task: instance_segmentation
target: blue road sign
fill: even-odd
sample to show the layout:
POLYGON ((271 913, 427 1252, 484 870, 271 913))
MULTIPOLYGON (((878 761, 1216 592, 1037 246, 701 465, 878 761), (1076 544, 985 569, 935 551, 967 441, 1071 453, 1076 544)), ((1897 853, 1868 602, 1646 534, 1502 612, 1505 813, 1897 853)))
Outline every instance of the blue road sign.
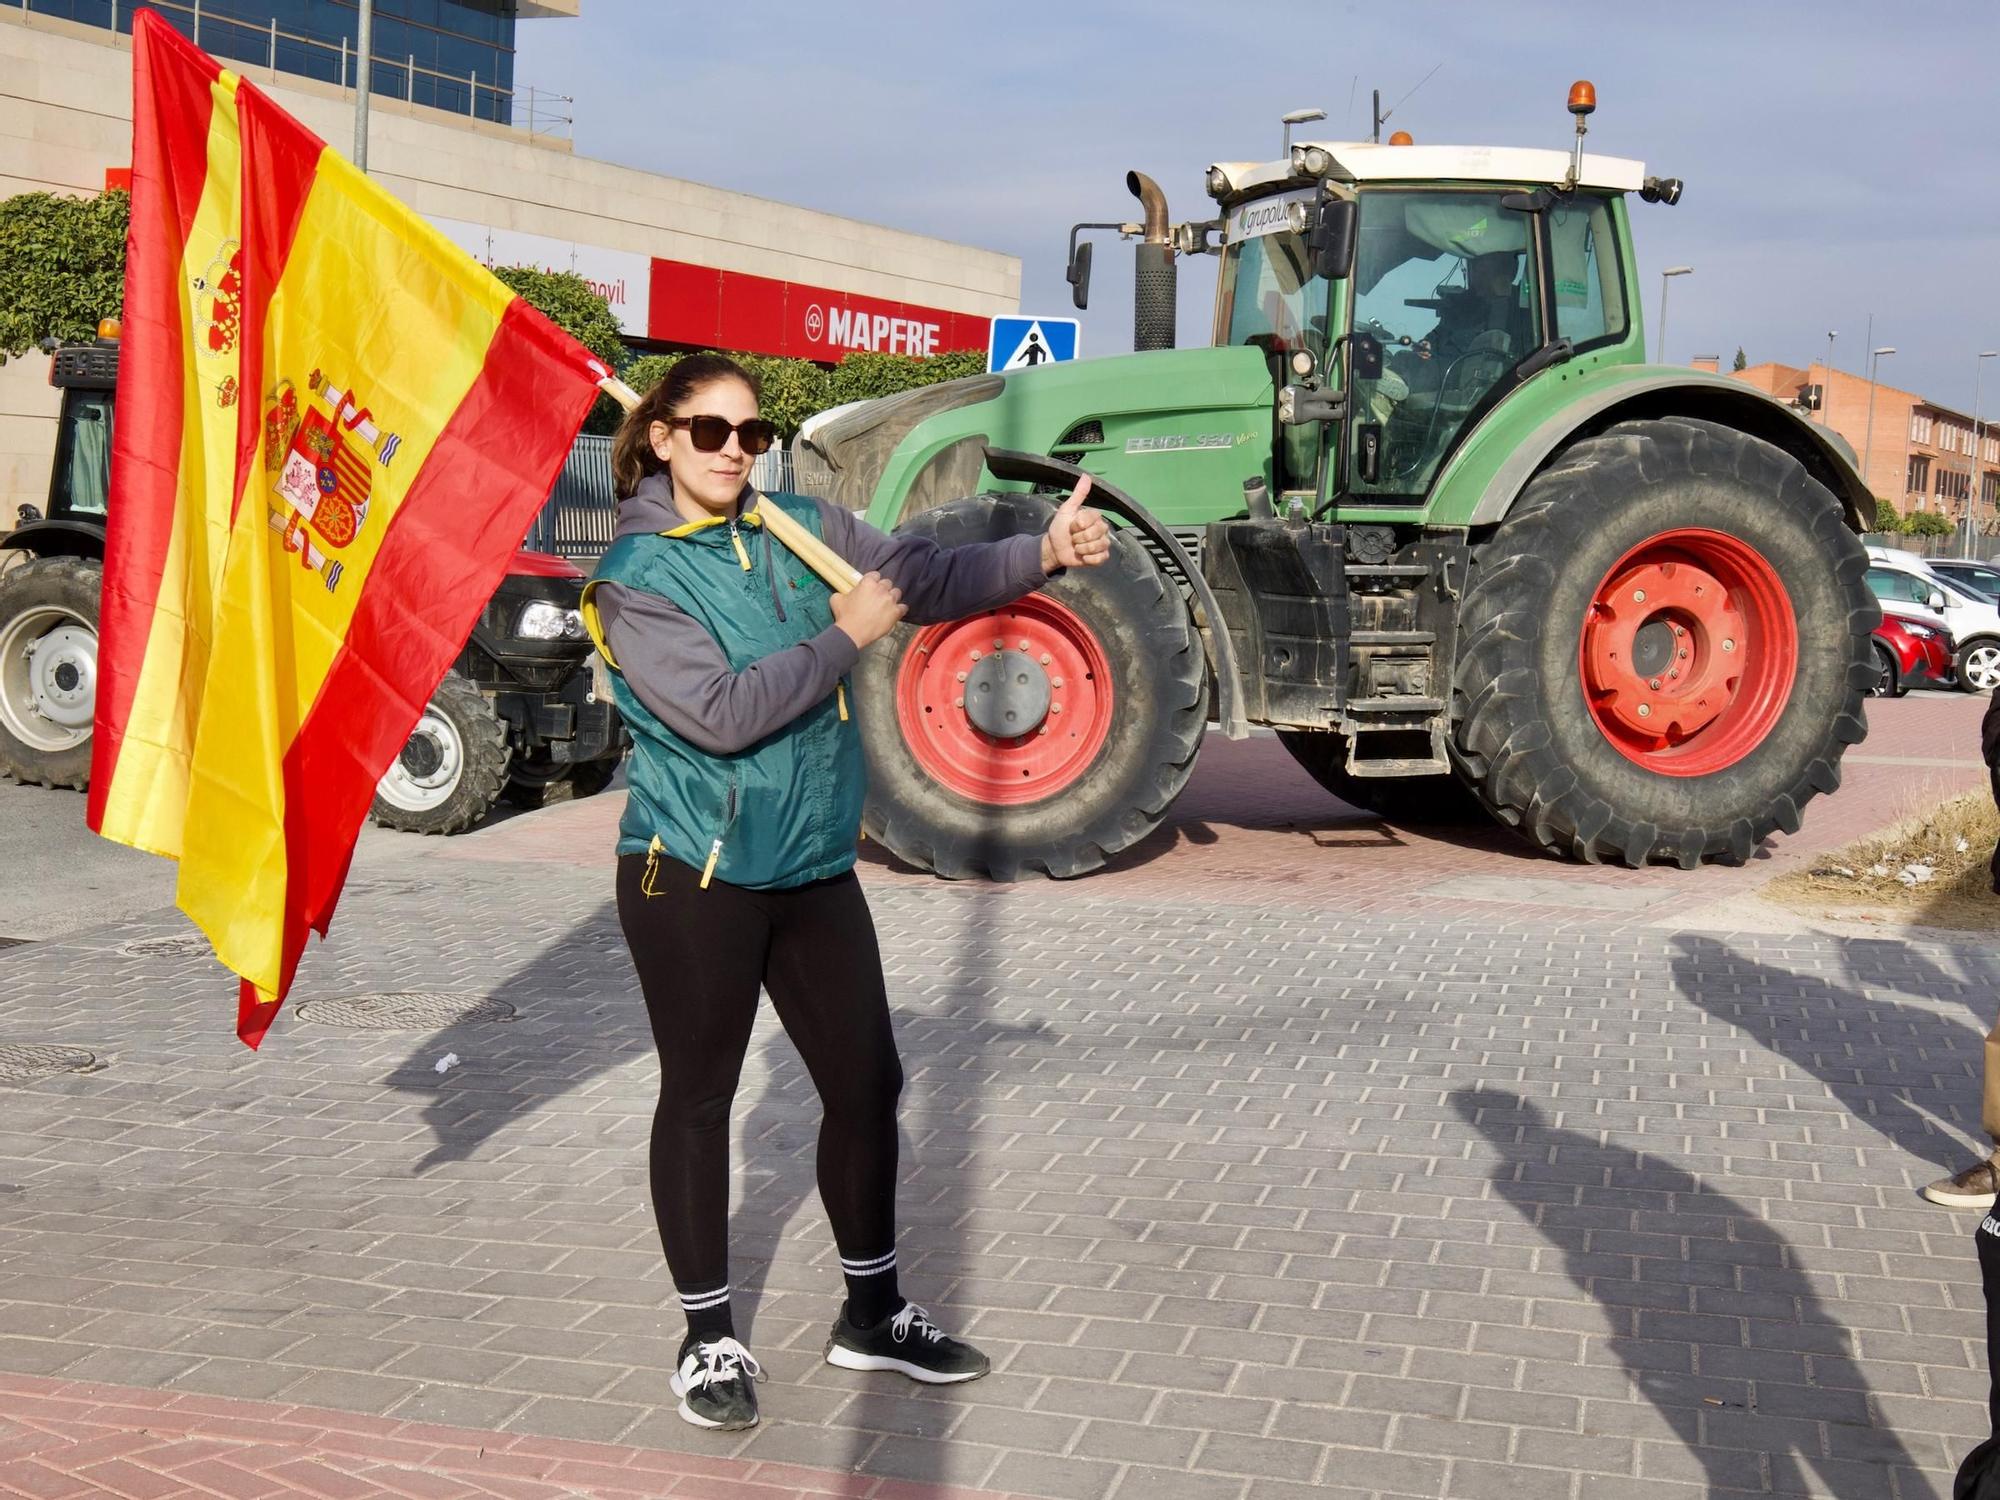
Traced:
POLYGON ((1079 357, 1080 339, 1078 319, 1063 317, 1002 316, 992 319, 988 368, 990 372, 1031 368, 1042 364, 1073 360, 1079 357))

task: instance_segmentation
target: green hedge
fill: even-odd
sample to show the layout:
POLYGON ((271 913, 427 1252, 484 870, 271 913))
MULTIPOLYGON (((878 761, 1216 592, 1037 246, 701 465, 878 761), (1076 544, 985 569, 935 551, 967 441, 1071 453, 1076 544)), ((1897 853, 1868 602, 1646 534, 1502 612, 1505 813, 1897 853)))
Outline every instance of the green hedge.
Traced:
MULTIPOLYGON (((762 387, 761 412, 777 425, 783 438, 789 440, 807 417, 832 407, 984 372, 986 363, 984 351, 966 351, 923 358, 896 354, 856 352, 829 370, 804 359, 733 353, 729 356, 757 375, 762 387)), ((621 371, 621 377, 642 394, 654 386, 683 354, 642 355, 621 371)))
POLYGON ((45 337, 80 341, 94 336, 99 320, 122 315, 124 253, 130 195, 114 190, 89 199, 35 191, 0 200, 0 361, 29 352, 45 337))
MULTIPOLYGON (((20 194, 0 202, 0 359, 28 352, 45 336, 68 340, 91 338, 100 319, 121 315, 129 195, 120 190, 88 198, 42 193, 20 194)), ((807 416, 836 405, 876 397, 984 371, 984 353, 969 351, 925 358, 869 352, 852 353, 830 370, 805 360, 743 354, 733 356, 757 374, 763 385, 763 409, 788 440, 807 416)), ((636 356, 624 345, 617 320, 604 299, 573 273, 496 266, 494 275, 614 368, 641 393, 661 378, 679 355, 636 356)), ((602 397, 593 408, 584 430, 599 433, 614 432, 623 412, 610 397, 602 397)))

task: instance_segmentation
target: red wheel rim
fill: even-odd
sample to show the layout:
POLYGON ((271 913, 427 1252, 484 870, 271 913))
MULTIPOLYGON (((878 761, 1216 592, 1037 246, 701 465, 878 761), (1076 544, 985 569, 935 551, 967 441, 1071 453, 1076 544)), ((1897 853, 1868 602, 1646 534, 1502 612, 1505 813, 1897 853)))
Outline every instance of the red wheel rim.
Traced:
POLYGON ((1107 658, 1093 631, 1079 616, 1044 594, 1032 594, 988 615, 924 628, 902 658, 897 677, 897 709, 901 734, 924 772, 949 790, 974 801, 992 805, 1018 805, 1042 800, 1074 784, 1095 761, 1110 732, 1114 690, 1107 658), (996 707, 980 704, 976 695, 1003 685, 1023 711, 1008 727, 1020 733, 993 733, 973 720, 975 711, 997 728, 996 707), (966 707, 968 689, 976 694, 973 709, 966 707))
POLYGON ((1581 632, 1579 663, 1586 703, 1601 733, 1628 759, 1658 774, 1686 777, 1706 775, 1734 765, 1759 746, 1777 723, 1789 699, 1798 663, 1798 628, 1787 592, 1771 563, 1743 540, 1717 531, 1689 527, 1656 535, 1628 552, 1608 571, 1594 595, 1581 632))

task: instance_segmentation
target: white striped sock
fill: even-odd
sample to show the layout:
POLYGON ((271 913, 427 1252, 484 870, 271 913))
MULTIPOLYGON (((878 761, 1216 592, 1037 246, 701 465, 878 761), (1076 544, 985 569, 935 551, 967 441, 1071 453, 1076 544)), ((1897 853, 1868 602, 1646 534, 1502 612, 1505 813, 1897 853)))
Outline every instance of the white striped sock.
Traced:
POLYGON ((731 1288, 726 1284, 719 1289, 692 1293, 679 1293, 679 1302, 684 1312, 693 1312, 706 1310, 727 1303, 731 1294, 731 1288))
POLYGON ((892 1250, 886 1255, 868 1260, 850 1260, 845 1257, 841 1257, 841 1267, 846 1276, 863 1277, 882 1274, 894 1271, 896 1267, 896 1253, 892 1250))

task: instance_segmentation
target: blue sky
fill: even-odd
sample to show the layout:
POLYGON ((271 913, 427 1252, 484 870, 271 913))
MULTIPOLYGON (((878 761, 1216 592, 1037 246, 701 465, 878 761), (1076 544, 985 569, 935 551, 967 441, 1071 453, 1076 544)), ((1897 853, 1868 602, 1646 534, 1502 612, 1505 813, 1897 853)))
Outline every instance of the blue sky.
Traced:
MULTIPOLYGON (((1328 136, 1365 137, 1371 87, 1390 105, 1437 66, 1391 121, 1427 143, 1568 146, 1567 87, 1579 76, 1595 81, 1600 103, 1588 144, 1688 183, 1678 208, 1632 203, 1649 332, 1658 317, 1661 267, 1694 265, 1671 290, 1665 357, 1677 363, 1705 353, 1796 362, 1823 357, 1830 328, 1838 368, 1862 370, 1871 312, 1884 380, 1969 408, 1976 352, 2000 346, 2000 92, 1991 80, 2000 41, 2000 5, 1823 0, 1819 3, 1380 4, 1190 0, 1011 0, 1003 5, 885 0, 699 7, 648 0, 584 0, 580 20, 521 23, 516 82, 575 95, 575 145, 581 153, 1010 253, 1023 259, 1023 311, 1069 313, 1061 266, 1070 223, 1136 216, 1123 174, 1136 166, 1162 183, 1175 219, 1209 217, 1200 174, 1214 160, 1276 157, 1286 109, 1323 107, 1328 136)), ((1087 354, 1130 348, 1130 250, 1101 243, 1083 334, 1087 354)), ((1206 342, 1216 261, 1181 262, 1182 342, 1206 342)), ((2000 361, 1989 362, 1981 409, 2000 415, 2000 361)))

